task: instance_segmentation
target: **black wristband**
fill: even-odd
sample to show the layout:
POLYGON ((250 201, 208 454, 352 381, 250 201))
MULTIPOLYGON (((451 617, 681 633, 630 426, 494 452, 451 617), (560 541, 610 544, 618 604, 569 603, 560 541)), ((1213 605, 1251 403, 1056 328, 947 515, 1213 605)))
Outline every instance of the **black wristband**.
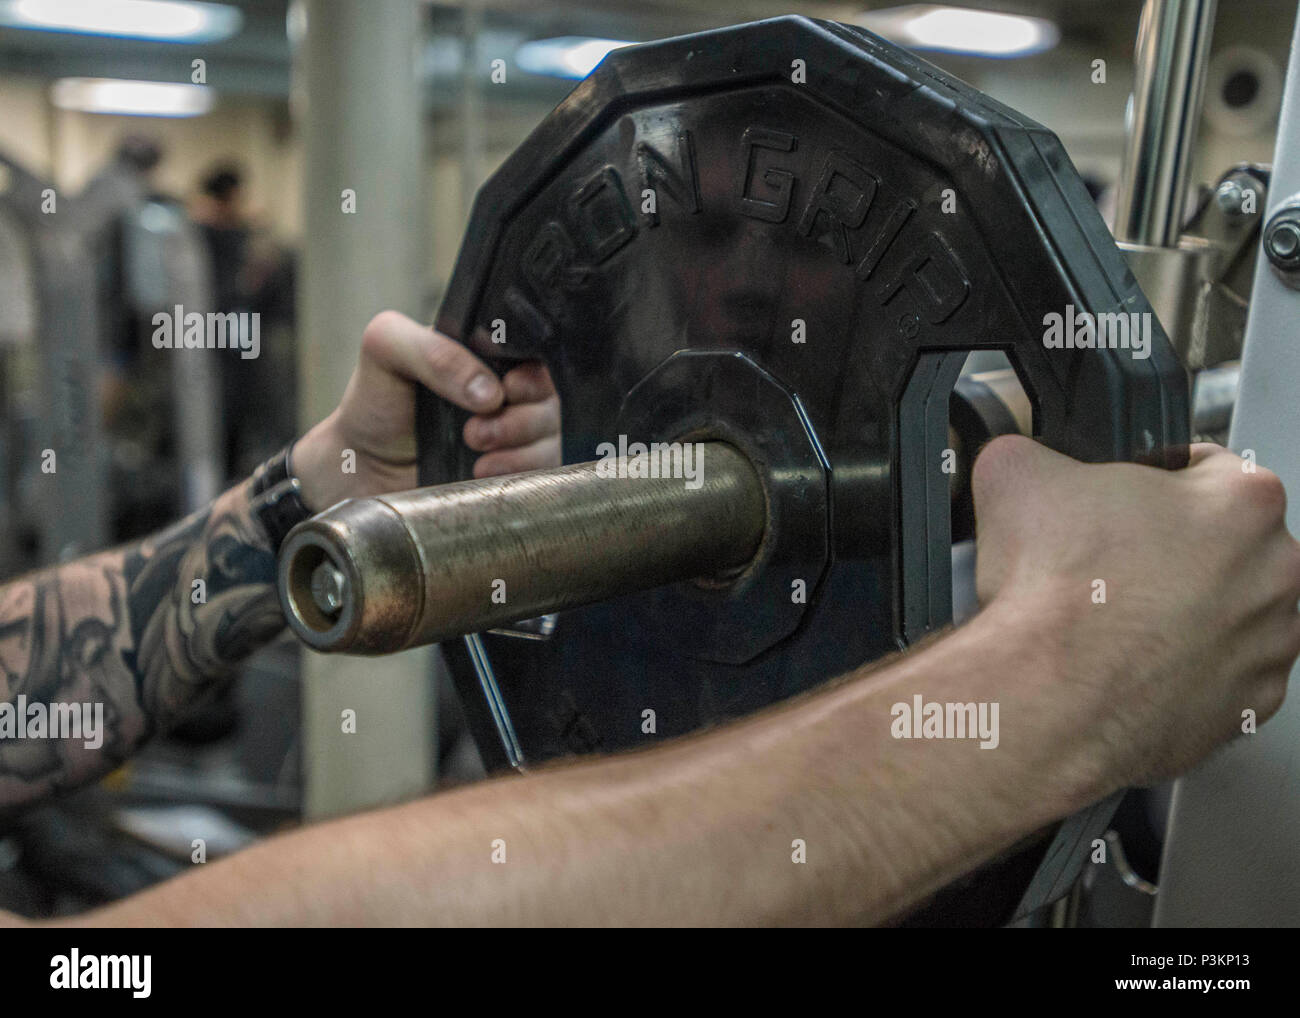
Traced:
POLYGON ((251 484, 251 510, 261 523, 269 538, 272 552, 278 554, 280 547, 290 530, 313 514, 302 501, 299 481, 292 471, 291 454, 293 442, 256 469, 251 484))

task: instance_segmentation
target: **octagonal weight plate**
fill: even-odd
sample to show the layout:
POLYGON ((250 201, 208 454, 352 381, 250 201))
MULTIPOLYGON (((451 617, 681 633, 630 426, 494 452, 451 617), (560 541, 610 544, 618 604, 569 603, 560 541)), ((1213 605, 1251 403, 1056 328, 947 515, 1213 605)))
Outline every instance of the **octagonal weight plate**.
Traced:
MULTIPOLYGON (((955 365, 971 348, 1007 350, 1035 407, 1035 430, 1048 445, 1083 460, 1143 459, 1169 466, 1181 464, 1189 425, 1186 376, 1055 135, 910 54, 856 28, 790 17, 617 50, 545 120, 481 190, 437 326, 494 362, 545 359, 561 393, 565 462, 591 460, 600 442, 617 441, 619 407, 641 380, 678 350, 739 351, 798 399, 830 469, 831 560, 796 629, 754 660, 735 666, 700 658, 688 630, 671 642, 650 638, 632 597, 563 614, 547 641, 486 635, 446 648, 466 692, 471 724, 491 766, 647 743, 763 707, 881 655, 948 621, 948 493, 938 454, 955 365), (1140 321, 1141 350, 1047 345, 1044 328, 1053 314, 1073 322, 1078 311, 1140 321)), ((468 477, 473 458, 459 441, 463 417, 423 394, 417 406, 422 484, 468 477)))

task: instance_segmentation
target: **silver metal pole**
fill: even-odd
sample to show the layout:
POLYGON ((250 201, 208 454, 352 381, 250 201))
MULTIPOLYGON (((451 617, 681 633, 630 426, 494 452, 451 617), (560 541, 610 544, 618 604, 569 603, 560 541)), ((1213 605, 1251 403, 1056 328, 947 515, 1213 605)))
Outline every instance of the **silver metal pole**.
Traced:
POLYGON ((1143 10, 1136 49, 1135 87, 1131 102, 1128 141, 1120 179, 1115 231, 1117 240, 1157 247, 1174 247, 1178 241, 1188 186, 1196 130, 1202 103, 1206 66, 1217 0, 1147 0, 1143 10))
MULTIPOLYGON (((306 0, 306 32, 295 55, 295 98, 303 132, 303 234, 298 346, 302 425, 318 422, 336 406, 357 361, 362 330, 373 315, 387 307, 419 315, 429 241, 423 185, 421 96, 418 59, 424 6, 415 0, 374 0, 365 4, 338 0, 306 0)), ((421 650, 379 661, 323 657, 304 651, 302 693, 305 812, 310 816, 340 813, 415 795, 430 787, 434 769, 432 652, 421 650), (345 711, 352 711, 353 724, 344 726, 345 711)))

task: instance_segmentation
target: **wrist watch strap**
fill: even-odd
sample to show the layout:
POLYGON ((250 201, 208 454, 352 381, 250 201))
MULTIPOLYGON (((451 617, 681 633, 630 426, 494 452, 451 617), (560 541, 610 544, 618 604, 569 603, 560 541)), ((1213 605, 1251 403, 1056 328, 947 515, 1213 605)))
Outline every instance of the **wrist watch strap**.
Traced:
POLYGON ((253 475, 251 493, 251 510, 261 523, 269 538, 272 552, 277 554, 286 536, 293 527, 313 515, 302 501, 299 479, 292 472, 291 453, 293 442, 257 468, 253 475))

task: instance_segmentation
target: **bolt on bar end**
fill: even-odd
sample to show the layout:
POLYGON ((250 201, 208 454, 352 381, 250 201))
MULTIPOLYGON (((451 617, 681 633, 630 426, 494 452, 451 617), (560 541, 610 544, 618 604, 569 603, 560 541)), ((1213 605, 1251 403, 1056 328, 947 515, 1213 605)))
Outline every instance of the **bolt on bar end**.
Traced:
POLYGON ((346 649, 354 653, 385 653, 404 648, 422 611, 425 584, 421 560, 398 513, 380 498, 348 500, 292 529, 279 556, 279 592, 282 608, 292 631, 309 646, 320 651, 346 649))

